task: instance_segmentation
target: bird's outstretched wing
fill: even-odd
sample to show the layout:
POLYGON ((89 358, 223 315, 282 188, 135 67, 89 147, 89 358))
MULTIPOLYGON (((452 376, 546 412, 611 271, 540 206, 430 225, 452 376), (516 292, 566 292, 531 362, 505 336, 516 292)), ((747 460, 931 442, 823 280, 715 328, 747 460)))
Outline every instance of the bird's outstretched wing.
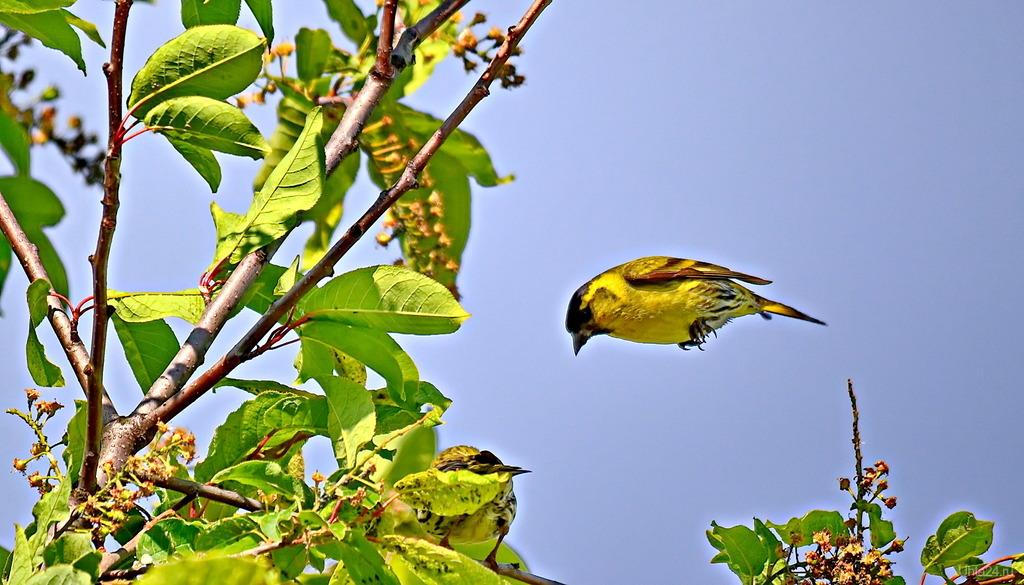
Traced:
POLYGON ((772 281, 743 273, 737 272, 721 266, 694 260, 666 257, 646 257, 625 264, 622 269, 625 280, 632 283, 655 282, 679 279, 716 279, 731 278, 753 284, 762 285, 768 284, 772 281))

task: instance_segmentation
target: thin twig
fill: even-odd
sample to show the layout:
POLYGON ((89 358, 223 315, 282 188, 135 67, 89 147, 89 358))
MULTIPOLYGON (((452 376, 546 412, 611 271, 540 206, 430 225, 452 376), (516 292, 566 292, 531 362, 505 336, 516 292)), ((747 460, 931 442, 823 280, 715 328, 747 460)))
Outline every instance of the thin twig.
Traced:
POLYGON ((233 491, 176 477, 160 478, 155 477, 151 478, 143 477, 142 479, 150 480, 158 486, 185 494, 192 495, 227 504, 242 509, 250 511, 261 511, 265 508, 260 501, 242 495, 233 491))
MULTIPOLYGON (((854 448, 856 469, 855 474, 855 480, 857 484, 857 502, 865 500, 867 493, 867 487, 865 486, 864 477, 863 458, 861 448, 861 438, 859 428, 859 411, 857 407, 856 397, 851 379, 848 379, 848 394, 850 399, 853 418, 852 427, 853 435, 852 440, 854 448)), ((857 522, 858 538, 863 540, 863 509, 858 505, 857 512, 857 522)))
POLYGON ((305 294, 323 279, 333 274, 333 267, 372 226, 394 202, 411 189, 418 188, 417 177, 445 141, 481 100, 488 95, 491 83, 500 73, 522 38, 551 0, 535 0, 519 22, 508 30, 505 40, 480 78, 462 101, 412 159, 397 182, 381 194, 373 205, 358 219, 332 247, 295 285, 273 304, 227 354, 180 391, 147 415, 141 425, 147 430, 160 421, 166 422, 170 420, 238 366, 275 324, 291 310, 305 294))
POLYGON ((93 294, 95 307, 92 332, 91 355, 91 368, 87 390, 87 431, 78 487, 91 494, 97 488, 97 475, 103 428, 102 402, 105 349, 109 316, 107 308, 107 275, 110 254, 119 206, 121 147, 121 134, 123 93, 122 82, 124 49, 129 13, 133 0, 116 0, 112 32, 110 60, 103 67, 108 87, 108 147, 104 164, 102 211, 95 252, 90 258, 93 270, 93 294))
MULTIPOLYGON (((88 351, 78 335, 74 325, 63 309, 59 298, 52 294, 47 297, 48 310, 47 317, 84 392, 88 386, 90 358, 88 351)), ((0 192, 0 228, 22 266, 27 277, 31 281, 42 279, 50 282, 48 274, 43 265, 36 246, 31 243, 7 202, 0 192)), ((103 396, 104 421, 109 422, 119 415, 105 390, 103 396)))
POLYGON ((498 563, 496 567, 481 563, 493 569, 498 575, 506 576, 531 585, 563 585, 562 583, 520 570, 516 564, 498 563))

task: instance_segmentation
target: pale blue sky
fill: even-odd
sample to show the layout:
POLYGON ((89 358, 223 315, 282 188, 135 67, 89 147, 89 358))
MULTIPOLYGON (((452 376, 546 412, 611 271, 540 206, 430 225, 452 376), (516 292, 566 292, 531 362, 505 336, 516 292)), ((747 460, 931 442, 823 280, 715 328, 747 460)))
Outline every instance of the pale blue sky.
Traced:
MULTIPOLYGON (((780 522, 814 508, 845 510, 849 506, 835 479, 853 473, 845 379, 853 377, 860 399, 865 458, 889 462, 897 532, 910 540, 895 569, 911 582, 920 577, 919 551, 943 517, 963 508, 997 524, 992 555, 1024 551, 1021 437, 1024 313, 1016 298, 1024 283, 1019 257, 1024 249, 1024 4, 1017 2, 686 2, 602 3, 556 0, 526 38, 519 65, 528 82, 515 92, 494 91, 465 124, 491 151, 499 172, 518 176, 512 185, 474 192, 473 227, 460 284, 471 319, 454 336, 399 339, 428 379, 455 401, 439 434, 443 445, 467 443, 494 450, 507 462, 534 470, 516 481, 520 512, 509 539, 537 573, 568 583, 734 583, 725 566, 707 564, 714 552, 703 535, 710 524, 750 524, 752 516, 780 522), (791 320, 746 318, 726 326, 702 353, 596 337, 575 358, 563 322, 568 297, 581 283, 607 268, 642 255, 697 258, 776 281, 757 291, 829 322, 828 328, 791 320)), ((174 290, 191 287, 210 260, 214 238, 205 184, 156 136, 131 141, 125 153, 123 200, 111 285, 122 290, 174 290)), ((70 270, 74 297, 86 296, 87 254, 94 244, 98 194, 80 190, 58 163, 36 158, 34 172, 62 195, 70 215, 51 233, 70 270)), ((3 297, 3 350, 10 358, 4 408, 23 405, 24 278, 14 270, 3 297)), ((83 80, 68 60, 37 49, 33 52, 81 103, 74 107, 96 128, 103 126, 102 52, 88 49, 90 76, 83 80)), ((134 6, 128 68, 137 68, 155 47, 178 32, 172 3, 134 6)), ((443 117, 473 82, 452 67, 416 95, 413 104, 443 117)), ((32 494, 16 474, 0 474, 4 500, 0 544, 11 546, 10 522, 26 522, 32 494)), ((318 0, 292 0, 277 21, 279 40, 293 36, 299 25, 320 26, 338 35, 318 0)), ((217 203, 233 212, 245 209, 254 162, 229 160, 217 203)), ((209 440, 204 426, 234 408, 243 396, 223 390, 179 421, 209 440)), ((291 356, 283 352, 238 374, 291 380, 291 356)), ((340 268, 392 261, 398 252, 378 249, 368 238, 340 268)), ((4 462, 26 453, 31 436, 6 416, 4 462)), ((528 2, 471 3, 510 24, 528 2)), ((136 397, 131 375, 111 373, 107 383, 123 405, 136 397)), ((112 2, 81 4, 80 15, 108 30, 112 2)), ((350 194, 350 211, 362 208, 377 195, 364 181, 350 194)), ((272 130, 268 109, 258 121, 265 134, 272 130)), ((77 389, 46 394, 78 399, 77 389)))

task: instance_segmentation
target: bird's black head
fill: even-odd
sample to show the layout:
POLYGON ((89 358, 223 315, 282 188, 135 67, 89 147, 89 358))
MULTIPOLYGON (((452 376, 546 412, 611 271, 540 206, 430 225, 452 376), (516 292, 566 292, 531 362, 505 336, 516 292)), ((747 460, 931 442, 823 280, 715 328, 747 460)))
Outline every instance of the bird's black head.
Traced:
POLYGON ((569 303, 566 319, 566 330, 572 334, 574 354, 578 354, 579 350, 596 331, 594 331, 593 315, 589 304, 585 303, 583 297, 589 289, 589 282, 578 289, 573 295, 569 303))

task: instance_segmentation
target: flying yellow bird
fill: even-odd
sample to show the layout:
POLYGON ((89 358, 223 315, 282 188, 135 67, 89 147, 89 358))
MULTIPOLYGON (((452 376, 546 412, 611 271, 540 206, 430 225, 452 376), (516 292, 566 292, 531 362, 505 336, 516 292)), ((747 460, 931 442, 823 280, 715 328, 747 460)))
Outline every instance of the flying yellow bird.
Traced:
POLYGON ((772 313, 825 325, 825 323, 786 305, 761 297, 731 279, 759 285, 768 285, 771 281, 699 261, 661 256, 653 256, 638 259, 610 269, 595 277, 578 289, 570 300, 566 320, 566 328, 572 335, 575 354, 594 335, 604 334, 640 343, 677 344, 683 349, 700 348, 709 335, 735 317, 758 313, 768 320, 772 313))

